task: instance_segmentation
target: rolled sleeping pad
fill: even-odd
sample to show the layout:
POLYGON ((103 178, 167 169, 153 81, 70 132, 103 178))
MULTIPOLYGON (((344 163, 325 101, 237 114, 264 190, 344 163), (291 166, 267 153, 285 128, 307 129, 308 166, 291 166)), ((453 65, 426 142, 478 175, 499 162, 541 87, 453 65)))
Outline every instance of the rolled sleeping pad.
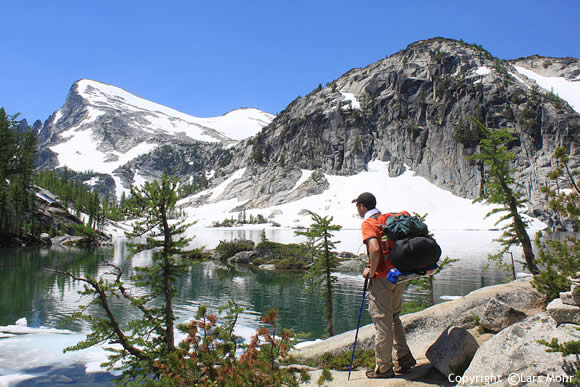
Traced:
POLYGON ((435 240, 430 237, 419 236, 396 241, 390 254, 393 265, 402 272, 415 272, 426 268, 436 263, 439 259, 441 255, 441 249, 435 240))

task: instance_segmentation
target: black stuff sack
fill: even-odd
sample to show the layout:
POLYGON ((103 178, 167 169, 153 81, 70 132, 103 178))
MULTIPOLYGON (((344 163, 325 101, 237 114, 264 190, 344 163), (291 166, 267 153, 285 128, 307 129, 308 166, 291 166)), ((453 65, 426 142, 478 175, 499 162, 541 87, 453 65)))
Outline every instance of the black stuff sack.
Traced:
POLYGON ((408 238, 396 241, 390 253, 390 257, 394 266, 402 272, 415 272, 420 271, 436 263, 439 259, 442 252, 440 247, 434 239, 430 237, 418 236, 419 237, 408 238))

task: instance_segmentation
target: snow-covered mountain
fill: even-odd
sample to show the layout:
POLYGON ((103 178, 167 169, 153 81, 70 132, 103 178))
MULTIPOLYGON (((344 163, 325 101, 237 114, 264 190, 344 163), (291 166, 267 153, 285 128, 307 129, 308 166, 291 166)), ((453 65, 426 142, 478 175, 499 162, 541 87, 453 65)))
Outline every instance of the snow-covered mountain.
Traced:
MULTIPOLYGON (((184 180, 211 178, 210 190, 185 201, 189 207, 214 208, 221 218, 229 217, 224 212, 271 210, 274 221, 285 225, 284 219, 303 219, 292 212, 277 207, 314 197, 326 203, 321 209, 324 213, 337 214, 340 208, 330 192, 340 191, 338 183, 364 191, 373 182, 361 184, 355 177, 370 170, 371 163, 381 161, 389 165, 371 178, 387 179, 393 186, 403 181, 395 179, 411 171, 424 182, 448 191, 457 197, 471 199, 478 196, 487 177, 485 168, 469 158, 477 149, 481 134, 472 125, 469 117, 475 117, 490 128, 508 127, 518 139, 509 147, 515 154, 514 166, 517 178, 531 202, 530 214, 552 223, 559 221, 546 207, 540 187, 546 183, 548 172, 553 168, 552 153, 557 146, 564 145, 570 156, 570 166, 575 169, 580 163, 577 155, 580 120, 580 63, 579 59, 531 57, 507 61, 497 58, 479 46, 441 37, 413 43, 403 50, 360 69, 353 69, 329 84, 293 101, 276 117, 255 109, 241 109, 213 118, 196 118, 140 98, 122 89, 94 81, 82 80, 73 85, 63 108, 50 117, 41 130, 41 165, 48 168, 62 166, 78 171, 91 169, 96 173, 85 180, 99 187, 107 186, 119 195, 131 185, 159 177, 164 169, 184 180), (285 213, 280 220, 277 211, 285 213)), ((400 186, 401 192, 409 192, 410 186, 400 186)), ((418 211, 430 212, 426 203, 418 211)), ((206 224, 218 219, 206 218, 206 224)))
MULTIPOLYGON (((91 80, 84 79, 77 82, 71 87, 64 106, 50 117, 44 124, 39 133, 41 144, 40 166, 47 168, 65 167, 75 171, 91 171, 113 177, 118 195, 136 181, 136 174, 130 176, 119 169, 138 158, 153 154, 163 146, 172 144, 181 149, 186 148, 204 147, 204 153, 221 152, 241 140, 254 135, 271 122, 274 116, 257 109, 244 109, 234 110, 220 117, 204 118, 194 117, 162 105, 146 100, 118 87, 91 80)), ((156 177, 154 171, 148 171, 143 178, 156 177)), ((181 162, 192 165, 200 160, 181 160, 181 162)), ((204 173, 209 171, 187 171, 204 173)))

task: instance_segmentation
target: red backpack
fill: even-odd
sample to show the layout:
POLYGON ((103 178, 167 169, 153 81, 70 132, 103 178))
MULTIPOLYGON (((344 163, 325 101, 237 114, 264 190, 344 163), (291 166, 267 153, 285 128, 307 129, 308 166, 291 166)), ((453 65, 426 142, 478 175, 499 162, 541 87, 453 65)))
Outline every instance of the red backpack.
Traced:
POLYGON ((396 213, 390 213, 378 215, 376 219, 383 227, 383 236, 381 240, 385 254, 391 259, 393 265, 402 272, 414 272, 423 270, 436 264, 440 257, 442 252, 440 247, 434 239, 428 235, 428 231, 427 226, 416 217, 411 217, 407 211, 396 213))

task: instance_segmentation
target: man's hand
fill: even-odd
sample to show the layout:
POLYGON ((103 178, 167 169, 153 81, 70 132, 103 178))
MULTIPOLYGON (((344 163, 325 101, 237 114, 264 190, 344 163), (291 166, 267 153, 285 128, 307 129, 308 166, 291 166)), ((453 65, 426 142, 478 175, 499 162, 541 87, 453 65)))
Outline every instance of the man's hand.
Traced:
POLYGON ((370 278, 371 267, 370 269, 370 267, 366 267, 363 273, 363 277, 366 278, 370 278))

